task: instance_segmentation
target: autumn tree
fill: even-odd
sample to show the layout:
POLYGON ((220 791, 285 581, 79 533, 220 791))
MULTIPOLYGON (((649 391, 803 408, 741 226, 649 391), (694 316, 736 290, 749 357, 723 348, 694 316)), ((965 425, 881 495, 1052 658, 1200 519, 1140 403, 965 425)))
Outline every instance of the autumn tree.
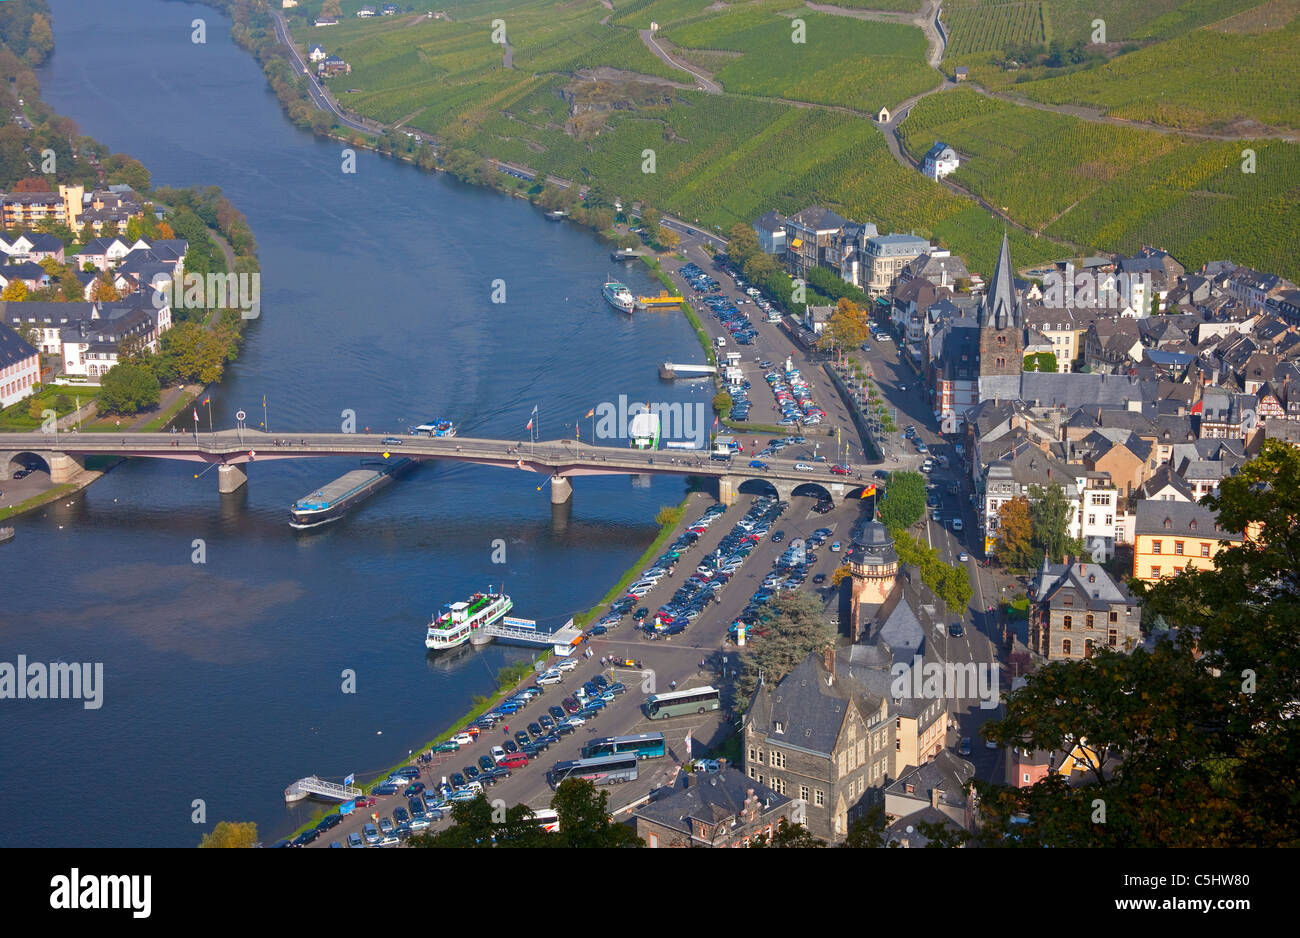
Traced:
POLYGON ((230 822, 222 821, 215 825, 212 831, 203 835, 199 848, 250 848, 256 846, 258 842, 257 826, 255 822, 230 822))
POLYGON ((27 296, 28 290, 24 282, 14 278, 0 293, 0 300, 7 301, 23 301, 27 296))
POLYGON ((97 278, 92 288, 91 299, 95 302, 117 302, 121 297, 111 277, 106 271, 97 278))
POLYGON ((1033 530, 1029 502, 1022 495, 1002 503, 998 510, 998 533, 994 550, 1003 563, 1012 568, 1029 568, 1035 564, 1035 548, 1033 540, 1033 530))
POLYGON ((658 242, 665 248, 669 250, 675 249, 680 244, 680 237, 677 232, 665 226, 661 225, 658 229, 657 238, 658 242))
POLYGON ((869 332, 868 316, 865 311, 852 301, 846 298, 840 298, 826 326, 819 343, 823 348, 850 349, 858 348, 865 342, 869 332))
POLYGON ((762 252, 757 235, 751 226, 742 222, 737 222, 728 233, 727 254, 738 265, 742 267, 749 258, 762 252))

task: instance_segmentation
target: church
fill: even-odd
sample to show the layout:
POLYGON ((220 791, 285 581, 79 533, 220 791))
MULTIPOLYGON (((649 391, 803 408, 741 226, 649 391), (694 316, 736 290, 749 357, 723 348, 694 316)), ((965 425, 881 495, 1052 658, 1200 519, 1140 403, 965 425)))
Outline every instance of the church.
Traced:
POLYGON ((978 401, 1020 399, 1023 368, 1024 326, 1022 304, 1014 286, 1014 272, 1011 265, 1007 235, 1005 231, 994 273, 979 309, 979 346, 978 401))

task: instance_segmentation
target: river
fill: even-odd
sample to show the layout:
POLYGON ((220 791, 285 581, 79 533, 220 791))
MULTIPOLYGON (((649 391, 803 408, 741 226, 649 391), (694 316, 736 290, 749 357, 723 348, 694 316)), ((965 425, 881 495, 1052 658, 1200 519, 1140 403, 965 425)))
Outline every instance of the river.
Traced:
MULTIPOLYGON (((0 806, 0 846, 191 846, 218 820, 253 820, 266 843, 294 828, 312 808, 284 806, 282 788, 303 775, 368 778, 432 735, 493 687, 496 669, 528 652, 496 646, 427 658, 422 633, 432 611, 487 585, 504 583, 520 614, 550 626, 593 604, 653 538, 655 511, 683 495, 681 480, 577 479, 571 506, 553 511, 543 479, 524 472, 430 463, 323 532, 296 534, 286 522, 290 502, 354 466, 338 459, 252 464, 246 489, 222 498, 212 471, 196 479, 192 464, 135 459, 75 497, 18 519, 18 538, 4 548, 0 590, 0 661, 101 662, 105 671, 102 708, 86 710, 79 701, 0 700, 0 755, 8 795, 0 806), (506 564, 491 562, 496 539, 506 542, 506 564), (348 670, 355 674, 355 694, 342 690, 348 670), (207 562, 193 563, 199 540, 207 562)), ((40 73, 45 100, 93 137, 144 162, 156 185, 217 185, 249 217, 263 269, 262 318, 251 324, 240 359, 211 394, 215 424, 229 427, 240 407, 275 431, 334 430, 352 410, 359 426, 388 432, 431 417, 454 418, 467 434, 522 439, 534 405, 543 438, 590 434, 586 412, 604 400, 707 401, 705 384, 660 382, 658 361, 703 359, 690 327, 676 311, 626 317, 603 304, 599 285, 613 272, 637 291, 658 287, 642 269, 610 264, 606 247, 584 229, 548 222, 529 204, 359 151, 354 175, 342 172, 341 145, 297 130, 285 119, 256 62, 229 40, 229 21, 210 7, 158 0, 51 0, 57 52, 40 73), (195 17, 206 20, 206 44, 190 42, 195 17), (497 279, 505 281, 506 303, 490 302, 497 279)))

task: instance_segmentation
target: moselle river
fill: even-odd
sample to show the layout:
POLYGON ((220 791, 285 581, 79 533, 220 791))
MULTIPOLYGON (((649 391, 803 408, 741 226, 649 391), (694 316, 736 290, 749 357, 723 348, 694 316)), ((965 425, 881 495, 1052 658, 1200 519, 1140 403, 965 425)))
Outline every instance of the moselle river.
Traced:
MULTIPOLYGON (((681 480, 577 479, 571 506, 553 512, 544 479, 528 473, 441 463, 426 464, 343 520, 314 533, 294 533, 286 523, 289 503, 355 465, 341 459, 252 464, 246 489, 219 497, 214 470, 196 479, 194 464, 139 460, 120 466, 83 493, 18 520, 18 539, 0 549, 0 661, 102 662, 103 706, 86 710, 80 701, 0 700, 0 773, 10 794, 0 807, 0 845, 194 845, 217 819, 255 820, 266 843, 290 830, 311 807, 285 808, 282 789, 299 776, 375 773, 400 758, 492 688, 497 668, 529 652, 496 646, 428 658, 422 639, 431 612, 478 589, 504 583, 520 615, 554 625, 597 600, 652 538, 657 507, 681 500, 681 480), (506 544, 506 564, 492 563, 492 544, 506 544), (355 673, 356 693, 343 693, 345 669, 355 673), (208 824, 194 824, 196 799, 204 803, 208 824), (199 540, 207 562, 193 563, 199 540)), ((607 247, 576 227, 549 223, 529 204, 359 151, 354 175, 342 173, 341 145, 298 131, 285 119, 256 62, 228 39, 229 21, 209 7, 156 0, 52 0, 57 53, 40 74, 46 101, 110 147, 143 160, 156 185, 219 185, 250 220, 263 266, 262 315, 250 328, 241 357, 211 394, 214 423, 230 427, 238 408, 260 423, 264 396, 270 431, 338 430, 346 410, 377 433, 435 417, 453 418, 468 434, 522 439, 534 405, 543 437, 590 435, 589 409, 626 393, 633 400, 707 403, 707 384, 660 382, 657 362, 703 360, 690 326, 675 312, 625 316, 602 303, 599 286, 613 272, 637 291, 658 288, 643 269, 610 264, 607 247), (207 21, 207 43, 190 42, 194 17, 207 21), (490 302, 496 279, 505 281, 506 303, 490 302)))

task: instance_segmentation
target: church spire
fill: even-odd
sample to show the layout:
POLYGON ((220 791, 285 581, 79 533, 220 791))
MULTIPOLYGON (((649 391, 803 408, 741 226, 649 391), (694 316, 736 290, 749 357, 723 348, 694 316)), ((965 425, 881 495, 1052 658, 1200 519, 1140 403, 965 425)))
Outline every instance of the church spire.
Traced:
POLYGON ((1004 226, 1004 234, 998 258, 985 302, 983 326, 999 329, 1013 328, 1019 325, 1019 318, 1013 279, 1013 271, 1010 260, 1008 236, 1004 226))

